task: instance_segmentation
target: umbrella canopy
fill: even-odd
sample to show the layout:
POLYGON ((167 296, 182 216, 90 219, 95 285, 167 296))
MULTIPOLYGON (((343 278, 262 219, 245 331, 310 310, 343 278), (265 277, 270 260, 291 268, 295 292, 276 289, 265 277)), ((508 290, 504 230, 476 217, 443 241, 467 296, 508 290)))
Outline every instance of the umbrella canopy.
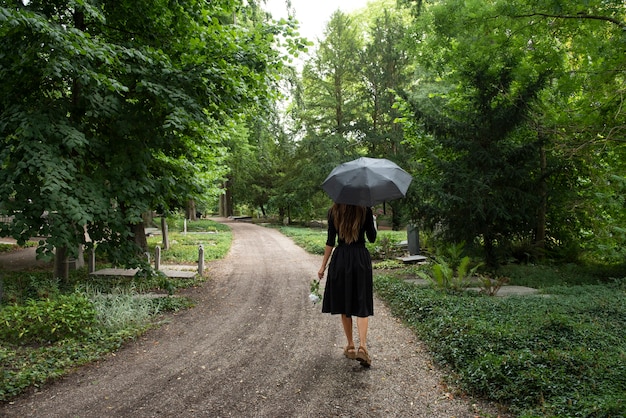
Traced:
POLYGON ((344 163, 334 168, 323 183, 322 188, 334 202, 362 206, 373 206, 382 202, 404 197, 412 180, 412 176, 394 163, 386 159, 380 159, 363 157, 352 161, 344 163))

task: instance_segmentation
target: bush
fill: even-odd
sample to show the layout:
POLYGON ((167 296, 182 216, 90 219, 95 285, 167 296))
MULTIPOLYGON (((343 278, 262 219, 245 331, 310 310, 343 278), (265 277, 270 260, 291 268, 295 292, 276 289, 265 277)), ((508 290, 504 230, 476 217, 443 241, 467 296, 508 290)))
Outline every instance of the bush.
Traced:
POLYGON ((0 323, 4 326, 0 327, 0 340, 12 344, 18 344, 45 343, 74 338, 88 334, 96 324, 96 312, 92 303, 82 295, 76 294, 60 295, 55 299, 29 300, 23 305, 13 305, 5 306, 0 312, 0 323))

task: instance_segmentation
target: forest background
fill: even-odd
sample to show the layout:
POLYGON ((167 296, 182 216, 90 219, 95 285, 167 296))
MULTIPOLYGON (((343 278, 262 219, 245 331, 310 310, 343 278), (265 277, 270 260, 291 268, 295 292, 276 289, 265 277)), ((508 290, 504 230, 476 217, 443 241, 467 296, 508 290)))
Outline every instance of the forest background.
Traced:
POLYGON ((146 244, 143 232, 145 213, 171 214, 184 209, 189 219, 199 212, 248 213, 305 221, 323 218, 330 202, 319 186, 334 166, 362 155, 392 159, 415 177, 407 198, 384 205, 393 229, 414 223, 425 234, 447 243, 464 243, 479 250, 487 265, 494 266, 511 257, 577 260, 582 257, 609 263, 623 262, 625 241, 624 172, 626 7, 622 1, 374 1, 358 13, 334 12, 317 46, 299 36, 295 19, 275 21, 255 1, 179 2, 3 1, 0 13, 2 92, 0 120, 0 207, 13 221, 0 225, 0 234, 23 241, 41 235, 40 254, 75 254, 77 248, 99 242, 98 251, 120 264, 140 265, 146 244), (311 56, 298 71, 292 58, 307 48, 311 56))

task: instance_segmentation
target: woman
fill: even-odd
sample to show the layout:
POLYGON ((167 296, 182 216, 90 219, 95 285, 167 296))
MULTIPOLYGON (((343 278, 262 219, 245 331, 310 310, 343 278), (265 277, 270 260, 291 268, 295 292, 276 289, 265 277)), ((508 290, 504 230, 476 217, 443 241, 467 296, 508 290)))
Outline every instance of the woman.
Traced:
POLYGON ((323 278, 328 261, 332 254, 322 304, 322 312, 334 314, 341 314, 342 325, 347 339, 347 345, 344 349, 344 355, 349 358, 358 360, 364 367, 370 367, 371 359, 367 350, 368 317, 373 315, 373 285, 371 256, 365 245, 365 235, 371 243, 375 241, 377 233, 372 210, 365 207, 334 203, 328 213, 328 229, 326 245, 321 268, 318 273, 319 280, 323 278), (356 351, 352 331, 353 327, 352 316, 357 316, 357 326, 359 337, 359 347, 356 351), (338 245, 333 253, 336 239, 338 239, 338 245))

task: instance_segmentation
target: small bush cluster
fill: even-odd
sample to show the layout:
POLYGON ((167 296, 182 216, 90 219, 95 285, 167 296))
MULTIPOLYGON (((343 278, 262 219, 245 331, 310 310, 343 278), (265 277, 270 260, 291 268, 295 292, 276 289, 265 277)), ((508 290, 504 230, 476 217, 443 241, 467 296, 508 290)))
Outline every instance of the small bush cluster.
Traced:
POLYGON ((0 340, 10 344, 22 344, 45 343, 80 337, 89 333, 96 324, 96 312, 91 301, 79 294, 72 294, 68 295, 59 295, 55 299, 35 300, 29 300, 23 305, 9 305, 0 310, 0 340))
MULTIPOLYGON (((388 260, 403 256, 406 251, 397 244, 403 240, 398 239, 397 233, 388 231, 379 231, 376 241, 372 249, 372 258, 380 260, 388 260)), ((402 232, 403 236, 406 237, 406 233, 402 232)))

